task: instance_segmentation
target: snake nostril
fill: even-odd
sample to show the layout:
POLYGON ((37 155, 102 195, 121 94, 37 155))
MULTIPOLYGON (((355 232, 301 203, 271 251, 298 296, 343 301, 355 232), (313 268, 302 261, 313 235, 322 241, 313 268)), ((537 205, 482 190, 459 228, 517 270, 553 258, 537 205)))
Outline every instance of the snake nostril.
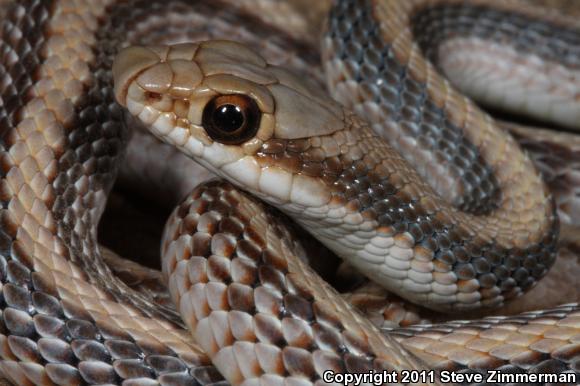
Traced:
POLYGON ((162 99, 162 95, 159 93, 148 91, 147 91, 145 95, 148 101, 152 102, 156 102, 161 100, 162 99))

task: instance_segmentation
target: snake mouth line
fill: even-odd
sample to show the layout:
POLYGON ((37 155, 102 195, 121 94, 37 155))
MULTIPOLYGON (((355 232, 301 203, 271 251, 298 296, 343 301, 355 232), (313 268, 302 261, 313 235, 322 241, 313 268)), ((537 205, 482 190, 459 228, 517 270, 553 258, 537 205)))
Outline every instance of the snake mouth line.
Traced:
MULTIPOLYGON (((324 102, 317 92, 274 66, 269 66, 261 56, 234 42, 219 41, 176 46, 134 47, 123 50, 115 61, 114 72, 119 100, 160 139, 173 145, 205 166, 296 218, 299 223, 311 227, 313 221, 324 221, 327 227, 312 230, 316 237, 329 243, 332 250, 390 289, 417 302, 457 309, 498 304, 521 293, 547 272, 555 255, 556 226, 550 199, 530 160, 516 150, 510 155, 521 160, 517 173, 532 172, 525 181, 545 195, 532 196, 510 182, 513 175, 498 167, 505 163, 505 155, 484 141, 509 139, 494 128, 494 121, 471 105, 457 108, 470 116, 464 121, 472 123, 465 128, 467 144, 483 130, 490 136, 471 150, 465 146, 455 149, 465 154, 476 154, 472 168, 490 177, 492 181, 465 171, 464 181, 496 192, 489 196, 498 206, 455 210, 426 184, 401 156, 376 136, 363 121, 330 102, 324 102), (230 96, 253 99, 261 113, 260 125, 253 137, 240 144, 215 141, 205 124, 203 113, 214 99, 230 96), (527 217, 546 215, 546 220, 533 229, 515 218, 499 232, 497 222, 509 218, 516 207, 524 208, 527 217), (369 233, 361 238, 377 240, 373 247, 358 240, 356 248, 343 227, 348 224, 369 233), (179 124, 175 96, 189 98, 185 128, 179 124), (304 103, 300 97, 308 99, 315 120, 302 119, 304 103), (508 259, 515 259, 512 269, 496 271, 508 259), (248 63, 240 71, 230 66, 231 60, 248 63), (409 265, 400 261, 415 261, 411 279, 405 272, 409 265), (535 263, 523 268, 521 259, 527 254, 535 263), (437 255, 438 264, 431 261, 430 254, 437 255), (374 265, 385 260, 380 270, 374 265), (329 213, 326 221, 319 213, 329 213)), ((448 111, 432 95, 435 91, 409 66, 393 62, 401 68, 408 108, 417 110, 421 120, 435 115, 444 120, 446 142, 455 147, 451 140, 461 125, 454 122, 456 112, 448 111), (411 107, 412 99, 421 106, 411 107)), ((459 95, 451 94, 451 105, 466 103, 459 95)), ((405 122, 391 123, 386 127, 405 126, 405 122)), ((331 28, 329 39, 337 38, 331 28)))

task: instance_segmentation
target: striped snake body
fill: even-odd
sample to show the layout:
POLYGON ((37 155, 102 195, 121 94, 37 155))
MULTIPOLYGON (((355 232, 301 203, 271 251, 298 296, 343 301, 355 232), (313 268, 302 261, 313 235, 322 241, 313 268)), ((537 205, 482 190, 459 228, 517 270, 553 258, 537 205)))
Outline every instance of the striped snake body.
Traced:
POLYGON ((0 333, 0 371, 14 384, 226 385, 321 384, 324 371, 351 372, 437 368, 475 373, 492 367, 514 372, 578 372, 578 306, 574 304, 514 317, 382 332, 304 264, 304 249, 284 220, 263 201, 278 208, 363 273, 404 298, 436 310, 459 311, 499 305, 531 288, 551 268, 557 253, 558 225, 555 205, 537 170, 512 137, 440 75, 442 70, 489 105, 499 104, 572 129, 578 121, 580 34, 572 21, 515 2, 440 0, 384 1, 344 0, 333 5, 322 46, 323 68, 338 105, 320 90, 316 58, 309 45, 250 15, 243 5, 200 1, 28 0, 6 5, 1 32, 0 124, 2 136, 1 232, 2 326, 0 333), (135 291, 110 272, 97 241, 96 228, 130 136, 126 124, 146 130, 231 182, 213 181, 197 187, 174 211, 165 229, 162 266, 175 307, 159 303, 150 293, 135 291), (486 65, 496 70, 471 81, 471 77, 491 53, 500 59, 486 65), (240 39, 269 55, 267 60, 242 44, 212 38, 240 39), (279 64, 313 75, 309 82, 279 64), (288 46, 296 44, 299 56, 290 55, 288 46), (502 89, 508 78, 515 86, 502 89))

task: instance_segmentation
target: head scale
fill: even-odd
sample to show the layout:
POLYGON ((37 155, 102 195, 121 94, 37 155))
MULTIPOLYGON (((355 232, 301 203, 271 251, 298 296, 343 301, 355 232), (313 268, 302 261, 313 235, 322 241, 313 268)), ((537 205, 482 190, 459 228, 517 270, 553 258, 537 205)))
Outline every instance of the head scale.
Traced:
POLYGON ((316 137, 330 136, 344 129, 345 116, 341 107, 317 88, 282 68, 268 65, 262 57, 241 44, 228 41, 210 41, 201 43, 148 47, 129 47, 120 52, 114 62, 113 71, 117 101, 128 108, 130 113, 148 126, 152 133, 164 141, 174 145, 211 170, 248 190, 274 201, 313 204, 322 204, 328 200, 328 193, 324 193, 321 181, 272 165, 261 165, 258 154, 273 141, 309 140, 316 137), (304 199, 305 194, 312 196, 304 199))

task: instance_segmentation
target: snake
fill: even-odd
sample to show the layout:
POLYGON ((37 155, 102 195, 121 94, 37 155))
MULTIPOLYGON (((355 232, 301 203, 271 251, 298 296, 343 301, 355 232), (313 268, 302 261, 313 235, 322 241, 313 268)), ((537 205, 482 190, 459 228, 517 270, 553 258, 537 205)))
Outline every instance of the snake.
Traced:
MULTIPOLYGON (((298 234, 299 226, 382 288, 428 308, 458 315, 469 310, 498 307, 535 286, 555 262, 558 251, 558 207, 535 165, 510 134, 463 92, 492 107, 510 109, 573 132, 579 120, 580 32, 573 19, 516 1, 450 0, 338 0, 332 5, 319 52, 313 32, 289 16, 289 3, 211 1, 25 0, 1 4, 0 57, 1 208, 0 255, 1 300, 0 373, 15 385, 323 385, 327 375, 414 371, 425 376, 408 382, 433 385, 442 382, 432 369, 473 376, 494 368, 506 374, 549 374, 577 377, 580 360, 580 306, 576 303, 521 314, 381 330, 310 268, 308 251, 298 234), (97 227, 132 134, 130 128, 140 135, 151 135, 221 177, 199 185, 176 206, 165 227, 161 265, 173 303, 160 302, 150 293, 131 288, 115 272, 97 238, 97 227), (259 19, 252 10, 267 3, 273 20, 259 19), (286 30, 275 23, 286 18, 292 25, 286 30), (321 85, 328 82, 332 99, 321 85)), ((154 160, 164 173, 171 173, 171 166, 154 160)))

